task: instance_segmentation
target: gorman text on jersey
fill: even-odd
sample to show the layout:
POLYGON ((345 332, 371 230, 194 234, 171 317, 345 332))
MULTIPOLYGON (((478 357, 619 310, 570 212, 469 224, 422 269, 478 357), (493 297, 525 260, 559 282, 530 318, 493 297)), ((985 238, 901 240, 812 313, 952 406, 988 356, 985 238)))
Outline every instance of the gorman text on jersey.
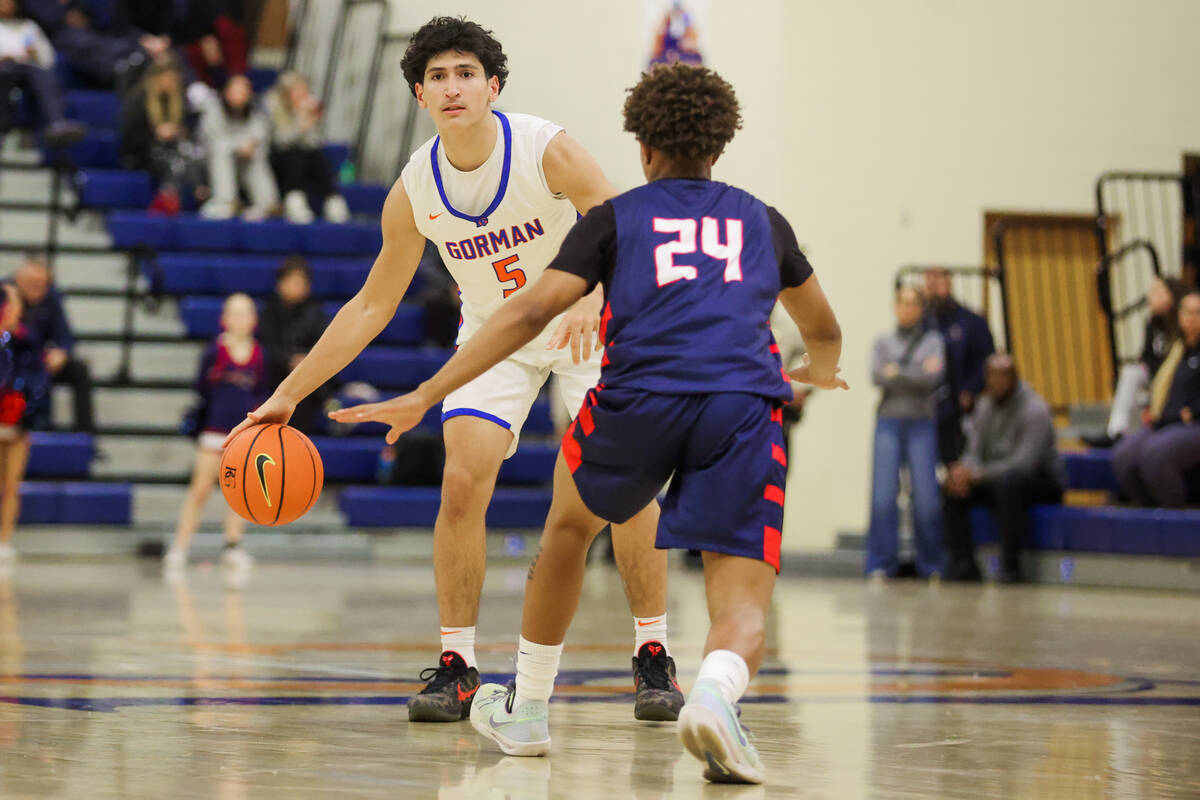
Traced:
POLYGON ((469 260, 497 255, 543 235, 544 231, 540 217, 520 225, 514 225, 510 227, 464 239, 457 242, 449 241, 445 242, 446 250, 454 259, 469 260))

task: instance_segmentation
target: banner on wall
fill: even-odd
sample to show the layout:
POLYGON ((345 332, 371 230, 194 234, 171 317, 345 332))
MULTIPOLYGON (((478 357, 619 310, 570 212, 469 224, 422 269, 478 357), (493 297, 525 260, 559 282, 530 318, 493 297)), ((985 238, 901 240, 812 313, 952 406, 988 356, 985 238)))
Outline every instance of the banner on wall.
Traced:
POLYGON ((646 43, 644 49, 646 56, 643 63, 648 67, 655 64, 682 61, 686 63, 701 64, 707 48, 707 33, 709 13, 709 0, 643 0, 643 27, 646 43))

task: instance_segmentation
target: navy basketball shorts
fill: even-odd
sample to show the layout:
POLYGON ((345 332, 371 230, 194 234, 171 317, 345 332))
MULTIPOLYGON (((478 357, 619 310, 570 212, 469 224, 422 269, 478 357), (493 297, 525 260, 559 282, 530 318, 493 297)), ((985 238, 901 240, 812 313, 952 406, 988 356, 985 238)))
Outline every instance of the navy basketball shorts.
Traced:
POLYGON ((670 480, 657 535, 656 547, 699 550, 765 560, 778 571, 781 537, 786 466, 781 413, 774 401, 758 395, 739 393, 669 395, 600 386, 588 393, 582 408, 563 439, 563 453, 583 502, 591 512, 610 522, 623 523, 647 506, 670 480))

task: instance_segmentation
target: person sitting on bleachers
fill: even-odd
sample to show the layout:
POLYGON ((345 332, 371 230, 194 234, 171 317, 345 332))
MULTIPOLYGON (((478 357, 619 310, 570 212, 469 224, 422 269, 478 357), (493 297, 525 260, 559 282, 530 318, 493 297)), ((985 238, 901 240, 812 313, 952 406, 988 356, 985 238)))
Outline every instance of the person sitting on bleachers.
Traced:
POLYGON ((15 557, 12 540, 20 508, 19 488, 28 462, 30 445, 28 434, 34 417, 49 404, 48 378, 41 357, 41 344, 22 320, 25 310, 19 294, 14 286, 6 283, 1 287, 0 302, 0 567, 10 564, 15 557))
POLYGON ((173 216, 179 213, 184 193, 190 193, 199 204, 208 199, 209 191, 202 152, 191 139, 186 117, 186 102, 180 68, 173 58, 153 64, 140 84, 124 98, 121 123, 121 162, 124 168, 149 171, 158 189, 149 210, 173 216))
POLYGON ((124 3, 117 0, 22 0, 28 16, 35 20, 51 39, 55 49, 74 70, 101 88, 124 92, 151 61, 166 55, 172 45, 169 37, 149 34, 132 25, 124 3))
POLYGON ((323 203, 323 217, 329 221, 341 223, 350 219, 347 204, 335 188, 332 170, 322 150, 319 123, 322 109, 319 100, 311 94, 307 79, 295 72, 284 72, 267 96, 267 106, 272 126, 272 144, 271 161, 284 201, 284 211, 290 221, 305 225, 315 218, 308 198, 320 199, 323 203))
MULTIPOLYGON (((277 271, 275 294, 266 299, 260 317, 257 335, 266 353, 271 385, 278 385, 304 357, 320 337, 329 322, 320 301, 312 295, 312 271, 303 256, 290 256, 277 271)), ((291 425, 306 433, 312 434, 324 403, 333 388, 331 384, 326 384, 298 405, 290 421, 291 425)))
MULTIPOLYGON (((61 296, 54 287, 51 271, 45 260, 36 254, 30 253, 25 256, 24 262, 14 275, 13 282, 23 304, 22 324, 28 329, 31 340, 38 341, 43 349, 42 359, 55 384, 71 384, 74 395, 74 426, 77 431, 94 433, 92 390, 92 380, 88 363, 73 354, 75 338, 65 312, 61 296)), ((34 417, 37 428, 49 428, 49 404, 34 417)))
POLYGON ((1086 444, 1093 447, 1111 447, 1127 432, 1135 430, 1140 426, 1142 415, 1148 403, 1148 390, 1152 379, 1158 371, 1179 334, 1178 311, 1179 300, 1190 290, 1183 281, 1173 278, 1154 277, 1146 298, 1149 315, 1145 330, 1143 351, 1137 363, 1123 365, 1119 374, 1108 424, 1104 436, 1082 436, 1086 444))
POLYGON ((37 106, 44 125, 43 134, 46 144, 53 147, 68 146, 82 139, 86 132, 86 126, 66 119, 61 84, 53 70, 56 56, 54 50, 37 24, 22 15, 18 0, 0 0, 0 136, 14 127, 14 105, 10 99, 11 91, 17 86, 31 94, 37 106))
POLYGON ((947 555, 948 561, 945 577, 950 580, 979 580, 981 576, 975 558, 969 513, 970 505, 986 505, 996 520, 1002 551, 1001 571, 998 577, 1003 582, 1020 582, 1020 554, 1029 537, 1029 509, 1036 504, 1061 502, 1065 484, 1065 470, 1057 449, 1054 419, 1047 404, 1030 385, 1021 380, 1011 356, 997 353, 986 360, 985 389, 970 420, 967 446, 962 460, 951 464, 944 484, 947 555))
POLYGON ((250 197, 250 204, 241 214, 248 221, 261 220, 275 211, 279 201, 277 185, 269 163, 270 149, 270 131, 266 116, 255 106, 253 88, 247 76, 238 75, 231 78, 219 95, 211 94, 204 98, 202 119, 200 124, 201 138, 208 152, 208 167, 212 198, 201 208, 201 215, 211 219, 226 219, 232 217, 238 204, 240 189, 244 189, 250 197))
POLYGON ((246 73, 248 64, 248 48, 246 31, 233 12, 229 0, 187 0, 181 4, 176 0, 177 16, 174 26, 175 40, 181 45, 198 80, 214 88, 224 86, 230 76, 246 73))
POLYGON ((1200 467, 1200 291, 1193 290, 1180 299, 1178 316, 1180 336, 1172 346, 1151 385, 1151 404, 1141 428, 1124 436, 1114 449, 1113 468, 1123 494, 1137 505, 1167 508, 1181 508, 1187 504, 1187 472, 1200 467))

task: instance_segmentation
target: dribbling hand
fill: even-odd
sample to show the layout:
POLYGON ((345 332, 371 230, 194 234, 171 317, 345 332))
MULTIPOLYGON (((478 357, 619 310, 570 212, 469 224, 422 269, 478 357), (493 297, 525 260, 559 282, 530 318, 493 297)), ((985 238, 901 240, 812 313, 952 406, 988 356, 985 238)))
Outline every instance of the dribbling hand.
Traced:
POLYGON ((295 411, 296 402, 288 400, 272 395, 269 399, 253 411, 248 413, 246 418, 228 434, 222 444, 222 448, 228 447, 235 437, 244 430, 255 425, 267 423, 276 423, 286 425, 295 411))
POLYGON ((329 417, 334 421, 353 424, 367 422, 380 422, 391 426, 385 438, 388 444, 394 444, 402 434, 414 428, 422 421, 432 404, 426 401, 415 392, 397 397, 381 402, 363 404, 341 409, 330 413, 329 417))

